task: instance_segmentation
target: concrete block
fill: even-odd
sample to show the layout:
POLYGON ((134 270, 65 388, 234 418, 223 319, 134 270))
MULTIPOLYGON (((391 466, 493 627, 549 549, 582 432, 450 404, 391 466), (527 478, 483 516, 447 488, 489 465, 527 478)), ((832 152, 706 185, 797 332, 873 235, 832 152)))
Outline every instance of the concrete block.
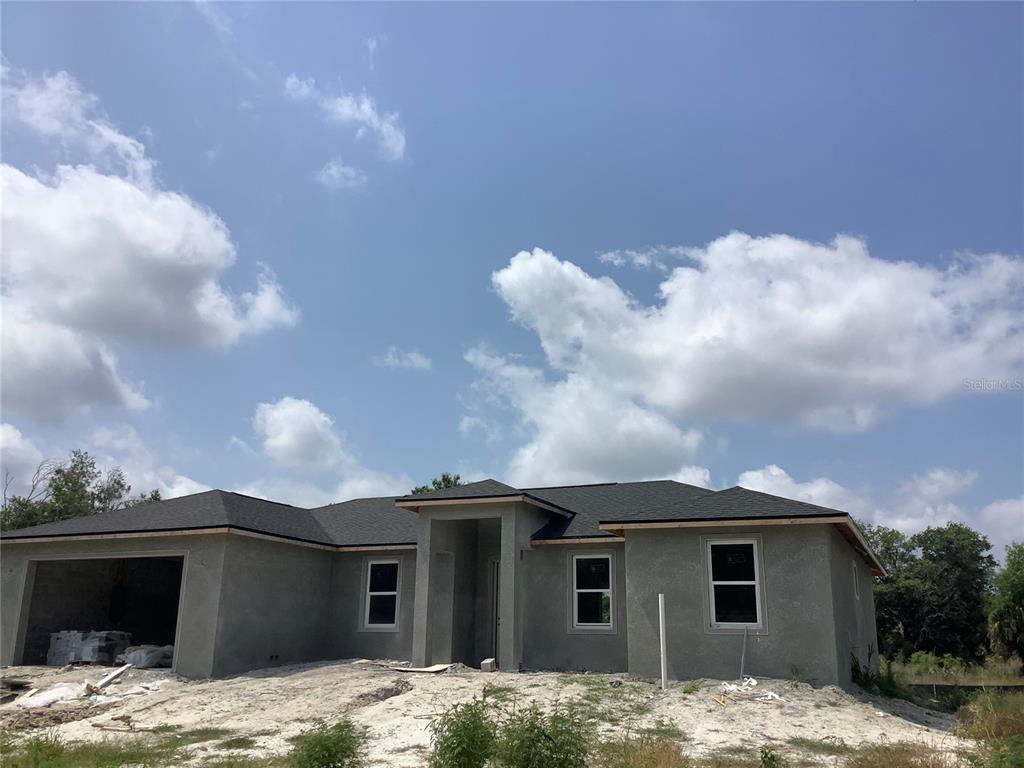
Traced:
POLYGON ((481 663, 480 667, 481 671, 486 672, 495 672, 497 668, 496 662, 494 658, 485 658, 481 663))

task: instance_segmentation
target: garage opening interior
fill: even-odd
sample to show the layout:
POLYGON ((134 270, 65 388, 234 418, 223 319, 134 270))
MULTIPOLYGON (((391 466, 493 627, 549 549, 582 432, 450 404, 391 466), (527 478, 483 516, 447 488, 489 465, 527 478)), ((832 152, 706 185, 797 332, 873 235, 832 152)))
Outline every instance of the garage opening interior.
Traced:
POLYGON ((131 645, 174 645, 178 616, 184 556, 161 556, 90 559, 42 560, 36 562, 22 657, 22 664, 46 664, 51 633, 69 630, 85 632, 111 630, 131 633, 131 645))

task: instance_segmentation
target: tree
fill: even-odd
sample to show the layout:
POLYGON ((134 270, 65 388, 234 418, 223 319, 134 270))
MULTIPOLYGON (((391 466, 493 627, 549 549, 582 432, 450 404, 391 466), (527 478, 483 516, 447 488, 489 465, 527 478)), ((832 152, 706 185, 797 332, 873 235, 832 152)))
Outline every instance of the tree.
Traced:
POLYGON ((463 484, 459 474, 445 472, 439 477, 433 478, 428 485, 417 486, 411 490, 411 494, 420 494, 432 491, 455 487, 463 484))
POLYGON ((995 561, 988 553, 992 546, 986 537, 961 523, 949 523, 945 526, 929 528, 911 538, 912 543, 920 552, 919 558, 909 569, 914 577, 922 583, 924 602, 915 644, 919 650, 929 651, 937 655, 948 654, 971 661, 982 661, 987 651, 987 615, 986 606, 991 590, 995 561))
POLYGON ((994 650, 1005 657, 1016 654, 1019 659, 1024 660, 1024 543, 1014 543, 1006 546, 1006 565, 994 578, 994 589, 989 616, 989 636, 994 650))
POLYGON ((880 652, 890 658, 908 656, 917 650, 940 655, 949 654, 972 661, 981 660, 987 645, 985 604, 991 589, 991 580, 995 562, 987 553, 991 546, 985 537, 962 524, 950 523, 945 526, 930 528, 910 538, 889 527, 863 525, 865 535, 888 572, 886 576, 876 579, 874 592, 880 652))
POLYGON ((65 463, 48 460, 41 463, 33 475, 27 494, 20 496, 7 496, 12 477, 5 477, 3 505, 0 509, 0 530, 10 530, 48 522, 52 522, 106 512, 160 499, 159 490, 130 497, 131 488, 120 468, 112 468, 104 475, 98 468, 94 459, 85 451, 75 449, 65 463))

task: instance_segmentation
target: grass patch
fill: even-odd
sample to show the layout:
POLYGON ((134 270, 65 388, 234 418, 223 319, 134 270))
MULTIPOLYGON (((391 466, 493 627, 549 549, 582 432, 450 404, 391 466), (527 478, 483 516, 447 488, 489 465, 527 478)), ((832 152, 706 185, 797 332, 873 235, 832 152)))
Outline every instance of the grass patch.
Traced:
POLYGON ((988 741, 1020 736, 1024 738, 1024 693, 1014 693, 1004 694, 986 691, 978 695, 957 713, 959 735, 979 740, 988 741))
POLYGON ((218 744, 216 748, 228 750, 240 750, 253 749, 257 744, 256 740, 249 736, 240 736, 231 738, 223 741, 218 744))
POLYGON ((847 768, 958 768, 963 765, 958 757, 932 749, 920 744, 903 743, 868 745, 858 750, 847 763, 847 768))
POLYGON ((503 703, 511 701, 515 695, 515 689, 510 686, 506 686, 491 684, 486 684, 483 689, 482 694, 483 699, 494 702, 503 703))
POLYGON ((685 740, 685 734, 673 721, 659 718, 654 724, 637 729, 638 735, 642 738, 656 741, 661 740, 685 740))
POLYGON ((698 693, 701 689, 701 681, 687 681, 682 687, 682 693, 685 695, 690 695, 698 693))
POLYGON ((692 760, 684 754, 680 745, 669 738, 654 738, 642 736, 638 738, 627 738, 620 741, 603 742, 596 750, 590 764, 591 768, 692 768, 694 764, 692 760))
POLYGON ((232 734, 231 729, 217 728, 200 728, 182 731, 178 730, 170 732, 163 740, 163 746, 174 749, 224 738, 232 734))
POLYGON ((893 661, 891 664, 898 676, 909 684, 998 685, 1020 685, 1024 680, 1021 660, 1015 658, 1005 659, 990 656, 981 664, 972 664, 949 655, 941 656, 923 652, 914 652, 907 661, 893 661))
POLYGON ((826 737, 822 739, 813 739, 805 737, 792 737, 786 742, 791 746, 816 755, 841 756, 852 754, 855 750, 838 737, 826 737))
POLYGON ((577 711, 590 721, 617 724, 642 717, 650 712, 652 704, 648 695, 650 688, 642 683, 599 675, 565 675, 560 680, 567 685, 575 685, 583 688, 583 692, 575 704, 577 711))

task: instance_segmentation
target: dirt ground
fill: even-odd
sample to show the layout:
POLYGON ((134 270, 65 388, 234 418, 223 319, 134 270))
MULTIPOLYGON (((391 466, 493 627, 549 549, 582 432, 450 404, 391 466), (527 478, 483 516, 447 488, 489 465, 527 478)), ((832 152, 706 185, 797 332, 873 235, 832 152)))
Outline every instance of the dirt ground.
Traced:
MULTIPOLYGON (((254 739, 256 746, 245 753, 262 755, 288 751, 288 738, 304 731, 314 719, 335 720, 346 715, 370 729, 370 756, 379 763, 395 766, 424 766, 432 717, 452 704, 485 693, 505 706, 578 704, 588 709, 608 737, 630 730, 654 728, 674 733, 695 753, 706 754, 732 747, 754 748, 765 743, 785 744, 792 738, 839 739, 851 746, 883 740, 920 742, 936 748, 955 749, 963 744, 950 733, 952 717, 904 702, 848 693, 836 687, 814 688, 804 683, 760 678, 750 692, 723 696, 722 681, 703 680, 695 684, 674 683, 663 693, 655 683, 617 675, 553 673, 485 673, 460 667, 436 674, 398 671, 394 662, 355 660, 279 667, 214 681, 186 681, 164 670, 131 670, 93 701, 58 704, 44 710, 22 710, 13 702, 0 706, 0 723, 9 728, 54 727, 69 741, 124 737, 118 732, 97 728, 94 724, 122 725, 125 714, 140 729, 176 727, 182 729, 219 728, 254 739), (779 699, 757 700, 769 691, 779 699)), ((3 676, 28 679, 41 691, 57 683, 97 679, 107 670, 80 666, 68 671, 45 667, 14 667, 3 670, 3 676)), ((223 736, 195 745, 197 760, 220 753, 223 736)))

